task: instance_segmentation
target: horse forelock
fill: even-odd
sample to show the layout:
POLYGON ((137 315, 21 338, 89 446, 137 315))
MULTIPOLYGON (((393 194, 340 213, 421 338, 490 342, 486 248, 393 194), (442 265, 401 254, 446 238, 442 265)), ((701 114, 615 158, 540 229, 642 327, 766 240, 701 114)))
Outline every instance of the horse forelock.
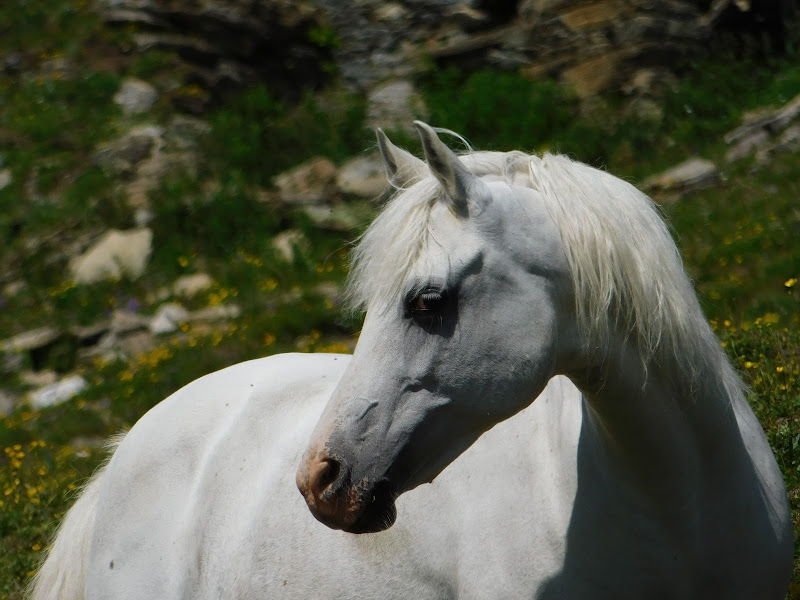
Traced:
POLYGON ((409 275, 429 243, 430 231, 430 214, 441 192, 432 175, 405 188, 398 188, 369 228, 358 239, 351 253, 351 267, 347 287, 348 306, 355 311, 363 310, 370 306, 387 306, 404 292, 403 288, 409 275))
MULTIPOLYGON (((475 152, 459 157, 474 173, 483 177, 502 177, 509 183, 539 191, 560 232, 572 277, 577 324, 587 346, 607 350, 614 333, 621 332, 637 345, 646 366, 655 360, 691 374, 705 363, 725 364, 724 356, 706 322, 676 246, 665 223, 651 199, 632 185, 603 171, 558 155, 531 156, 520 152, 475 152)), ((354 249, 348 289, 351 308, 360 309, 373 304, 386 306, 402 295, 409 276, 431 243, 430 226, 431 212, 442 191, 432 175, 405 189, 398 189, 354 249)))

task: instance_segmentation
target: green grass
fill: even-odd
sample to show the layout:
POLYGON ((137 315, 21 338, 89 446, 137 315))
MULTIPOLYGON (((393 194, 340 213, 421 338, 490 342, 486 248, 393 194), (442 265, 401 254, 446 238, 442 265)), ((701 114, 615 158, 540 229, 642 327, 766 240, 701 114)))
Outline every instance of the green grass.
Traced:
POLYGON ((800 237, 800 215, 792 199, 800 195, 800 163, 794 155, 778 156, 770 167, 748 177, 743 169, 731 170, 731 177, 724 187, 690 195, 666 209, 687 262, 687 266, 704 301, 705 310, 713 318, 751 321, 767 313, 777 313, 786 325, 800 326, 800 296, 785 284, 800 273, 800 252, 797 241, 800 237))
POLYGON ((512 148, 531 151, 550 143, 554 136, 569 127, 577 102, 561 87, 550 81, 532 82, 514 73, 490 71, 479 71, 467 74, 451 68, 432 75, 422 88, 430 113, 430 122, 436 126, 449 128, 465 136, 474 147, 487 150, 504 150, 512 148))
POLYGON ((314 155, 326 156, 337 162, 362 151, 371 141, 372 134, 364 127, 365 105, 362 98, 352 94, 335 94, 326 98, 324 111, 318 98, 309 95, 296 106, 289 107, 275 99, 265 85, 258 85, 210 116, 212 129, 207 148, 214 169, 221 174, 235 175, 251 183, 269 185, 273 176, 314 155))
MULTIPOLYGON (((769 314, 752 322, 734 323, 730 321, 712 322, 726 349, 751 389, 749 400, 766 433, 784 477, 792 511, 792 519, 796 541, 800 530, 800 329, 795 318, 787 328, 785 320, 769 314)), ((800 598, 800 548, 795 542, 795 566, 788 598, 800 598)))

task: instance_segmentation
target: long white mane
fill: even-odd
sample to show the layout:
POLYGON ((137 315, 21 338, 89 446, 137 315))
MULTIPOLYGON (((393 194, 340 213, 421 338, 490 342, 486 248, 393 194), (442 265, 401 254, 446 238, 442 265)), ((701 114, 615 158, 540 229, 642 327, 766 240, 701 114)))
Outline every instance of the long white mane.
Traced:
MULTIPOLYGON (((669 364, 690 375, 707 366, 718 367, 728 364, 704 317, 670 232, 650 198, 628 183, 607 173, 559 155, 532 156, 519 152, 475 152, 459 157, 478 176, 502 177, 511 184, 538 190, 560 231, 572 275, 577 323, 588 347, 604 352, 613 336, 621 334, 636 343, 646 365, 654 361, 669 364)), ((434 176, 426 175, 404 188, 399 188, 353 250, 351 274, 348 287, 351 304, 355 309, 396 303, 411 270, 432 242, 428 227, 432 209, 442 192, 434 176)))

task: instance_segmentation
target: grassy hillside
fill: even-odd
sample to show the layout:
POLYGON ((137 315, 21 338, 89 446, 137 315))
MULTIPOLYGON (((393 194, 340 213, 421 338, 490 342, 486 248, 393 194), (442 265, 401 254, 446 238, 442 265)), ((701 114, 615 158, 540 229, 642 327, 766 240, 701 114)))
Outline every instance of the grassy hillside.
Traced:
MULTIPOLYGON (((133 425, 145 411, 190 380, 235 362, 282 351, 349 350, 359 327, 324 290, 345 278, 348 243, 359 230, 344 234, 315 228, 303 214, 262 201, 274 174, 315 154, 341 161, 371 145, 372 134, 363 127, 363 100, 335 89, 288 107, 274 100, 267 86, 255 87, 208 115, 209 128, 195 172, 175 172, 150 194, 156 244, 145 276, 79 287, 66 277, 67 246, 106 227, 131 227, 135 214, 118 194, 114 179, 91 159, 97 145, 132 125, 111 99, 125 76, 136 75, 168 89, 145 120, 165 124, 173 112, 169 94, 187 93, 179 62, 166 52, 126 53, 128 32, 105 29, 80 0, 46 0, 0 6, 0 55, 13 58, 0 75, 0 169, 10 169, 12 182, 0 191, 0 339, 43 325, 88 325, 119 307, 151 316, 159 305, 158 291, 183 273, 209 272, 216 284, 189 302, 189 309, 237 302, 242 316, 216 329, 191 324, 160 338, 158 345, 128 359, 97 359, 77 365, 90 388, 62 405, 36 411, 23 403, 0 421, 0 598, 18 598, 57 523, 80 485, 105 456, 96 441, 133 425), (299 229, 310 242, 289 261, 271 245, 275 235, 288 228, 299 229)), ((726 182, 717 187, 695 192, 663 207, 713 327, 752 390, 751 401, 766 430, 790 489, 796 535, 800 533, 800 279, 800 157, 786 152, 756 169, 750 160, 725 168, 726 182)), ((540 150, 556 148, 636 182, 691 155, 702 155, 724 165, 722 135, 737 124, 745 110, 784 103, 800 92, 798 58, 757 62, 720 58, 699 65, 662 98, 658 117, 635 116, 617 96, 581 106, 567 91, 550 82, 530 83, 514 73, 433 71, 419 82, 431 112, 430 123, 462 132, 476 148, 540 150)), ((30 388, 16 372, 2 371, 0 388, 20 395, 30 388)), ((800 566, 790 595, 800 599, 800 566)))

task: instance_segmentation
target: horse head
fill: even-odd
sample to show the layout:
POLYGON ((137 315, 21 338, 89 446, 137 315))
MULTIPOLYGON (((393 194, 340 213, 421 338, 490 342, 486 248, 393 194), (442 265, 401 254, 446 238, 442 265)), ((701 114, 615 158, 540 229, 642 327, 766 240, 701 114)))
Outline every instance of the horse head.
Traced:
MULTIPOLYGON (((536 398, 553 375, 563 370, 572 350, 574 312, 568 263, 559 232, 540 193, 528 186, 515 185, 513 176, 487 172, 478 154, 459 157, 448 148, 429 125, 415 121, 425 154, 425 162, 393 146, 380 130, 377 138, 389 180, 399 190, 363 237, 355 252, 351 288, 358 304, 367 308, 363 329, 350 364, 322 414, 297 472, 297 484, 314 516, 328 526, 354 533, 379 531, 391 526, 396 518, 395 499, 403 493, 434 478, 485 431, 524 408, 536 398)), ((508 153, 509 164, 526 155, 508 153)))

